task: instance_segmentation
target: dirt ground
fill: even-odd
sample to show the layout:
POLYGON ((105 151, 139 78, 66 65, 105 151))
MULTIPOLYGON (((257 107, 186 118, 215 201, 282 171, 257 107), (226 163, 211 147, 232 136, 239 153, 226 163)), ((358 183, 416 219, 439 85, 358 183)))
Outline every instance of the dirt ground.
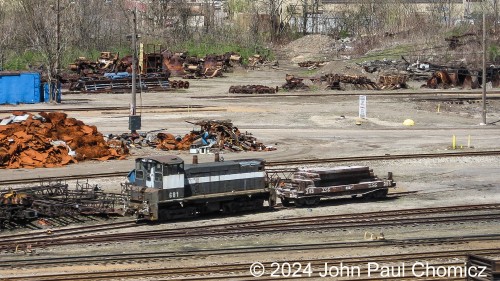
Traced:
MULTIPOLYGON (((393 154, 447 152, 451 149, 452 136, 456 135, 458 146, 467 151, 496 150, 500 148, 500 132, 496 122, 500 120, 499 101, 489 100, 487 118, 489 125, 481 127, 481 103, 455 104, 416 100, 410 95, 375 95, 370 91, 340 92, 316 88, 310 92, 299 92, 293 96, 294 92, 281 92, 275 95, 262 97, 255 95, 241 96, 227 93, 230 85, 262 84, 269 86, 281 86, 284 82, 285 74, 290 73, 300 76, 310 76, 315 74, 281 60, 279 69, 263 68, 255 70, 238 69, 222 78, 190 81, 191 89, 159 93, 143 93, 139 99, 142 105, 191 106, 201 105, 207 108, 178 111, 167 109, 142 110, 142 131, 165 129, 175 135, 184 135, 194 127, 185 121, 208 119, 229 119, 242 131, 249 131, 260 141, 278 149, 270 152, 224 153, 223 158, 230 159, 258 157, 268 160, 302 159, 393 154), (367 119, 358 119, 358 95, 367 95, 367 119), (407 127, 402 124, 405 119, 415 120, 415 126, 407 127)), ((380 176, 393 172, 399 191, 419 191, 414 194, 391 200, 372 202, 349 201, 338 204, 329 204, 311 209, 290 209, 267 213, 173 223, 186 226, 276 218, 364 212, 383 210, 500 202, 500 162, 498 157, 474 157, 469 158, 416 159, 365 163, 345 163, 349 165, 368 165, 380 176)), ((464 225, 401 227, 386 229, 373 229, 368 226, 347 232, 331 231, 313 233, 300 233, 292 236, 266 235, 255 237, 214 238, 184 241, 153 241, 141 243, 126 243, 126 249, 121 245, 108 245, 81 247, 59 247, 39 251, 40 255, 60 256, 159 250, 166 251, 211 248, 229 248, 242 246, 340 241, 362 241, 365 231, 384 232, 385 236, 395 239, 486 234, 498 233, 498 222, 464 225)), ((134 150, 128 160, 99 162, 90 161, 55 169, 17 170, 0 170, 0 178, 27 178, 114 171, 131 169, 135 155, 177 154, 189 163, 191 156, 188 152, 168 152, 144 148, 134 150)), ((423 251, 429 248, 399 248, 387 249, 363 249, 354 251, 329 253, 313 252, 299 252, 287 257, 282 254, 271 254, 263 256, 228 257, 216 260, 176 259, 169 261, 168 267, 193 264, 198 266, 211 264, 268 260, 284 260, 296 257, 348 256, 423 251)), ((64 94, 62 105, 20 105, 0 108, 18 110, 69 107, 129 106, 130 94, 64 94)), ((126 132, 128 127, 128 111, 104 111, 68 112, 69 116, 97 126, 103 134, 126 132)), ((99 182, 107 190, 117 190, 122 179, 114 178, 99 182)), ((393 91, 394 94, 414 94, 419 92, 418 84, 414 83, 410 89, 393 91)), ((200 155, 200 162, 213 160, 213 155, 200 155)), ((61 268, 47 271, 70 271, 87 269, 61 268)), ((143 227, 146 228, 168 228, 170 224, 143 227)), ((459 247, 453 245, 435 246, 436 249, 459 247)), ((141 266, 163 266, 153 263, 141 266)), ((443 97, 436 92, 432 97, 443 97)), ((425 90, 427 94, 437 90, 425 90)))

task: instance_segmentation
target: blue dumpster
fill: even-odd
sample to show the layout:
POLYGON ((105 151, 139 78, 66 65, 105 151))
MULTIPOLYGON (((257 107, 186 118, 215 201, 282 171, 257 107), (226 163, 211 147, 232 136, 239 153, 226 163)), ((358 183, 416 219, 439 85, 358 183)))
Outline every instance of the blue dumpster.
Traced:
POLYGON ((32 104, 41 102, 42 98, 40 90, 40 73, 22 72, 0 72, 0 104, 18 104, 25 103, 32 104))

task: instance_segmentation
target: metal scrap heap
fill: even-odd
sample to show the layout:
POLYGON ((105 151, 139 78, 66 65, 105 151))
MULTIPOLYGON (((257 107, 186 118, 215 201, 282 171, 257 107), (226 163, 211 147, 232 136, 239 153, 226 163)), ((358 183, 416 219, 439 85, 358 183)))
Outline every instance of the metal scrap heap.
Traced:
POLYGON ((262 85, 244 85, 242 86, 230 86, 229 91, 229 93, 233 93, 252 94, 263 94, 268 93, 273 94, 278 92, 278 87, 270 87, 262 85))
POLYGON ((67 114, 59 112, 42 112, 37 115, 27 114, 23 112, 14 112, 10 117, 3 119, 0 123, 0 168, 7 168, 11 169, 22 168, 57 167, 89 159, 105 160, 112 159, 123 159, 129 153, 128 149, 122 142, 114 140, 106 142, 95 126, 86 125, 81 121, 74 118, 67 118, 67 114))
POLYGON ((354 85, 355 89, 365 89, 374 90, 379 89, 375 83, 365 76, 353 75, 342 75, 330 73, 320 77, 320 81, 326 81, 328 87, 326 88, 339 90, 342 89, 341 83, 354 85))
POLYGON ((299 67, 311 69, 316 69, 316 68, 324 66, 327 63, 324 61, 313 61, 309 60, 307 61, 298 63, 299 67))
POLYGON ((205 147, 209 149, 213 149, 233 151, 266 151, 275 150, 275 148, 267 146, 260 142, 248 132, 243 133, 228 120, 203 120, 205 121, 193 122, 187 122, 195 125, 200 126, 200 130, 194 130, 182 137, 175 137, 171 134, 165 133, 157 133, 156 147, 165 150, 189 150, 193 144, 198 147, 205 147))
POLYGON ((242 58, 239 54, 232 52, 218 55, 216 54, 208 54, 203 58, 199 58, 195 56, 190 56, 186 53, 175 53, 167 50, 162 52, 163 64, 164 68, 169 70, 173 76, 181 76, 185 79, 202 78, 208 78, 219 77, 223 75, 223 72, 227 72, 229 68, 236 64, 242 64, 242 58))
POLYGON ((399 89, 407 87, 406 82, 408 78, 406 75, 402 75, 398 74, 394 75, 380 75, 378 84, 374 82, 365 76, 358 75, 354 75, 336 74, 331 73, 321 76, 319 80, 322 82, 326 82, 327 88, 331 89, 340 90, 344 90, 348 84, 354 89, 359 90, 392 90, 399 89))
POLYGON ((303 82, 304 78, 298 78, 293 75, 286 74, 285 81, 286 79, 286 83, 282 86, 283 89, 290 90, 309 90, 309 86, 305 85, 303 82))
POLYGON ((124 198, 121 194, 107 193, 103 192, 100 186, 96 184, 92 185, 87 182, 81 183, 77 181, 75 189, 69 188, 68 184, 59 181, 55 182, 45 183, 41 182, 40 185, 6 190, 0 190, 0 229, 3 227, 5 222, 10 222, 25 223, 41 217, 49 218, 60 217, 71 217, 75 215, 124 215, 126 210, 122 207, 124 198))

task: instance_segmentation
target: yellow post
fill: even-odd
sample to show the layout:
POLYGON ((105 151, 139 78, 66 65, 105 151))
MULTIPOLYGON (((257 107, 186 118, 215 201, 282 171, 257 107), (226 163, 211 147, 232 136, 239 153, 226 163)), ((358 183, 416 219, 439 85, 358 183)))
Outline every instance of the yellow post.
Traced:
POLYGON ((437 113, 440 113, 440 104, 438 104, 437 109, 437 113))
POLYGON ((452 140, 452 149, 455 150, 456 148, 456 137, 457 136, 453 135, 452 140))
POLYGON ((468 135, 468 143, 467 147, 470 148, 471 148, 471 137, 472 136, 468 135))

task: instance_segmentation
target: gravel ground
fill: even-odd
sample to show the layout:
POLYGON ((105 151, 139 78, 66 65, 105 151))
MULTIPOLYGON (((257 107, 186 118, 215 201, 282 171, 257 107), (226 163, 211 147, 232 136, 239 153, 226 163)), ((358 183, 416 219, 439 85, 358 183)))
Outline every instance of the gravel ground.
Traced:
MULTIPOLYGON (((142 111, 143 131, 165 128, 171 133, 183 135, 194 127, 184 121, 207 119, 231 119, 240 130, 251 132, 260 142, 277 147, 276 151, 264 152, 226 153, 224 159, 259 157, 268 160, 305 159, 350 156, 445 152, 450 150, 452 136, 456 135, 459 146, 466 147, 470 135, 472 148, 462 150, 495 150, 499 148, 499 131, 496 125, 481 126, 481 105, 474 103, 464 105, 446 104, 439 113, 435 110, 438 103, 415 101, 408 97, 368 96, 368 117, 358 125, 358 94, 371 93, 362 91, 352 92, 352 96, 339 95, 334 91, 314 90, 312 94, 326 94, 326 96, 286 96, 287 92, 271 97, 233 97, 227 92, 230 85, 262 84, 272 86, 283 84, 286 72, 306 77, 306 72, 295 66, 280 62, 280 70, 265 68, 253 71, 238 69, 223 78, 191 81, 192 88, 176 92, 156 93, 143 93, 141 100, 143 105, 197 105, 210 106, 218 111, 201 111, 196 109, 180 112, 158 109, 142 111), (407 128, 401 124, 407 118, 413 119, 417 125, 407 128)), ((419 159, 388 161, 376 161, 369 163, 344 163, 350 165, 368 165, 381 177, 392 171, 399 187, 396 191, 418 191, 418 193, 391 200, 373 202, 341 201, 310 209, 288 209, 270 213, 248 214, 238 216, 173 223, 189 226, 239 221, 385 210, 441 206, 462 205, 500 202, 500 163, 498 157, 465 157, 461 158, 419 159)), ((498 222, 485 223, 467 223, 466 228, 462 225, 399 227, 388 229, 373 229, 369 226, 351 231, 331 231, 314 233, 267 235, 256 237, 226 237, 192 240, 156 241, 102 245, 57 247, 39 251, 40 256, 58 256, 86 254, 131 252, 156 250, 163 251, 209 248, 228 248, 241 246, 339 241, 362 241, 364 231, 381 232, 393 239, 453 236, 498 233, 498 222)), ((238 262, 247 263, 263 260, 289 260, 295 257, 349 256, 354 255, 368 256, 384 253, 401 253, 460 248, 460 245, 436 245, 401 248, 361 249, 354 251, 327 252, 323 253, 307 251, 287 254, 270 253, 262 256, 229 257, 213 260, 209 257, 198 259, 172 259, 168 265, 155 263, 133 265, 133 267, 168 267, 238 262)), ((25 178, 126 170, 132 168, 134 156, 158 154, 176 154, 190 162, 191 156, 186 152, 166 152, 146 148, 133 150, 133 155, 128 160, 99 162, 91 161, 56 169, 16 170, 0 170, 0 178, 25 178)), ((105 112, 93 111, 83 112, 67 111, 69 115, 97 127, 103 133, 121 133, 127 131, 127 111, 105 112)), ((103 94, 77 95, 64 95, 64 107, 128 106, 129 94, 103 94)), ((81 271, 120 268, 120 265, 109 266, 79 267, 38 270, 32 270, 22 274, 59 271, 81 271)), ((105 190, 119 191, 120 177, 101 181, 89 180, 103 186, 105 190)), ((492 100, 488 106, 488 122, 500 120, 498 101, 492 100)), ((57 105, 20 105, 1 109, 57 108, 57 105)), ((212 161, 213 155, 200 155, 200 161, 212 161)), ((157 226, 146 226, 140 228, 170 228, 170 223, 157 226)), ((416 93, 417 89, 413 88, 393 93, 416 93)), ((474 248, 492 246, 471 244, 464 247, 474 248)), ((17 273, 0 271, 0 275, 17 273)))

